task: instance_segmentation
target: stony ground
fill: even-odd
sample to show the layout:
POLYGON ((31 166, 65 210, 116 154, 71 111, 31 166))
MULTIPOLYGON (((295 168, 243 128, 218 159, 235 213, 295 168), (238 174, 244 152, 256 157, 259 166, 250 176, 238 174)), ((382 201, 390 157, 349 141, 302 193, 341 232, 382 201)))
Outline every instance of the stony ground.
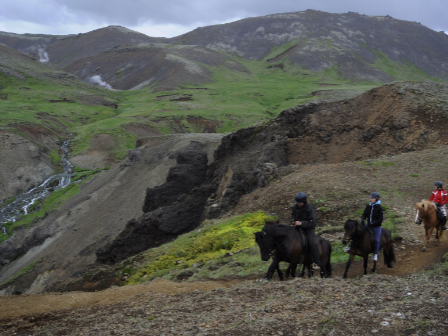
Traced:
POLYGON ((228 288, 207 289, 207 285, 192 291, 173 294, 158 292, 147 292, 114 304, 89 306, 0 320, 0 334, 5 335, 211 335, 370 335, 444 335, 448 334, 447 297, 445 290, 447 265, 441 265, 438 269, 404 277, 395 277, 383 275, 371 275, 360 278, 345 280, 338 278, 327 279, 313 278, 278 282, 246 281, 228 288))

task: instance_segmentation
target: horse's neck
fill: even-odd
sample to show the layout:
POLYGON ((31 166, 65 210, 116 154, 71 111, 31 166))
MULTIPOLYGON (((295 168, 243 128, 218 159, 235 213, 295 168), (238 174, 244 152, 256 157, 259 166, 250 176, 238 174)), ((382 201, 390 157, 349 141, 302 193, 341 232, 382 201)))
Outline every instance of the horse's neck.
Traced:
POLYGON ((364 236, 367 232, 367 228, 366 228, 361 225, 359 225, 355 231, 355 238, 360 238, 364 237, 364 236))
POLYGON ((435 207, 430 208, 428 207, 426 211, 423 211, 422 219, 423 218, 427 218, 429 219, 435 212, 435 207))

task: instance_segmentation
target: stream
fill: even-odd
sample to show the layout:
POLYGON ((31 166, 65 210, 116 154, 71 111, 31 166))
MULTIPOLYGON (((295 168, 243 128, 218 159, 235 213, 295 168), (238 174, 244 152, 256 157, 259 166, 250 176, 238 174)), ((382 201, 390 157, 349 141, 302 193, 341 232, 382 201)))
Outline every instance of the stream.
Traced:
MULTIPOLYGON (((60 148, 62 149, 61 162, 65 173, 56 174, 49 177, 40 185, 31 189, 27 193, 16 196, 14 201, 4 206, 0 205, 0 224, 16 221, 18 216, 20 216, 28 214, 29 208, 36 202, 48 196, 52 192, 63 188, 70 184, 71 178, 73 176, 72 172, 73 166, 68 160, 69 155, 68 146, 70 140, 65 140, 60 148)), ((2 233, 6 233, 6 229, 4 226, 0 229, 2 233)))

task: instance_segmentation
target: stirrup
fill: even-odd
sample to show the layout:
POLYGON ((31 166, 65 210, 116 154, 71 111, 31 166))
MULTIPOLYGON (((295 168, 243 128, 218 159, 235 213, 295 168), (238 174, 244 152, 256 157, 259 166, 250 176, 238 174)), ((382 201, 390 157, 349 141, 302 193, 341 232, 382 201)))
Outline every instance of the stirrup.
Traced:
POLYGON ((378 254, 374 254, 372 258, 373 261, 377 262, 378 260, 378 254))

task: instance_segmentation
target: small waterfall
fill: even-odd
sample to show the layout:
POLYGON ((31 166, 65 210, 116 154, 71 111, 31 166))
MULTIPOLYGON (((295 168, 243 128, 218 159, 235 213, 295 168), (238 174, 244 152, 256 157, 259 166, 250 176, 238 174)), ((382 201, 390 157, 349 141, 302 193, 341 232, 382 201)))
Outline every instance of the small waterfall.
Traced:
MULTIPOLYGON (((69 154, 68 149, 69 139, 63 142, 61 148, 62 150, 61 161, 64 171, 64 173, 53 175, 46 179, 43 183, 38 186, 33 188, 24 194, 18 195, 14 201, 5 206, 0 205, 0 224, 10 222, 15 222, 17 217, 20 215, 25 215, 29 213, 29 209, 35 202, 48 196, 52 192, 63 188, 70 184, 73 166, 68 160, 69 154)), ((3 233, 7 230, 3 227, 3 233)))

